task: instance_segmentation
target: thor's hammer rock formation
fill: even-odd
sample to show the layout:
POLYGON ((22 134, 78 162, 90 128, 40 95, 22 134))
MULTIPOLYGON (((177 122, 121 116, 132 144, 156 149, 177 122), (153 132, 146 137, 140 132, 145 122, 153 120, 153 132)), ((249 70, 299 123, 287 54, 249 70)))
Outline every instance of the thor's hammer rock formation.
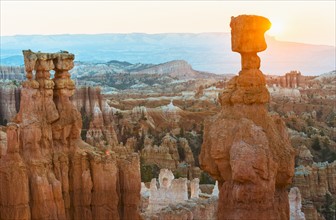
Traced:
POLYGON ((13 122, 7 125, 7 150, 0 160, 0 219, 100 219, 139 219, 140 189, 141 185, 139 157, 136 153, 120 157, 114 153, 107 153, 88 144, 81 140, 80 135, 82 124, 81 115, 69 99, 74 94, 75 84, 70 78, 69 70, 73 68, 74 55, 63 51, 59 53, 36 53, 29 50, 23 51, 27 81, 22 84, 20 110, 13 122), (55 79, 50 79, 50 70, 55 70, 55 79))
POLYGON ((270 28, 271 24, 267 18, 251 15, 242 15, 231 18, 231 24, 232 50, 241 54, 242 60, 242 69, 237 76, 232 79, 226 89, 221 95, 222 111, 205 122, 204 139, 200 156, 201 168, 206 171, 219 182, 218 219, 268 219, 289 219, 289 211, 288 194, 286 188, 291 182, 294 172, 294 151, 290 143, 284 122, 278 117, 269 115, 265 106, 270 97, 266 87, 265 77, 260 70, 260 59, 256 53, 265 50, 267 46, 263 34, 270 28))

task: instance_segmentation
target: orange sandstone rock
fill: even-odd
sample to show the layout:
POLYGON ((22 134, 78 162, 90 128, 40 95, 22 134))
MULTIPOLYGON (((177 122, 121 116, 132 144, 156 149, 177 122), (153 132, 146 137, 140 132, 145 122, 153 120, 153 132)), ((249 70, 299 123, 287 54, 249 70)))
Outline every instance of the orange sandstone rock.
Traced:
POLYGON ((258 16, 242 15, 231 19, 232 37, 232 50, 242 54, 242 69, 238 75, 231 80, 228 87, 221 96, 222 109, 220 113, 211 118, 205 123, 204 136, 200 157, 201 168, 206 171, 219 182, 218 219, 289 219, 289 213, 288 194, 286 188, 291 182, 294 172, 294 151, 290 144, 285 125, 279 117, 273 117, 268 114, 265 105, 269 100, 269 94, 266 88, 265 78, 259 69, 260 60, 256 53, 267 49, 263 34, 270 26, 268 19, 258 16))
POLYGON ((260 59, 257 54, 257 52, 264 51, 267 47, 264 37, 264 33, 270 28, 271 24, 268 19, 260 16, 250 15, 241 15, 237 17, 232 17, 230 25, 232 30, 231 35, 232 50, 241 54, 242 59, 241 63, 243 69, 239 72, 239 76, 230 80, 228 84, 228 89, 223 92, 221 99, 222 104, 245 103, 243 104, 264 103, 269 102, 269 93, 265 86, 266 83, 265 78, 260 70, 260 59))
POLYGON ((80 138, 82 123, 81 115, 69 99, 74 94, 75 84, 70 78, 69 70, 73 67, 74 55, 63 51, 59 53, 34 53, 30 51, 24 51, 24 56, 27 78, 21 91, 20 110, 15 119, 15 123, 8 124, 7 131, 7 154, 1 153, 0 164, 0 219, 119 219, 129 216, 133 219, 139 219, 138 205, 140 204, 140 178, 139 157, 136 153, 132 158, 120 158, 114 153, 108 154, 84 142, 80 138), (54 80, 50 80, 50 72, 53 68, 56 72, 54 80))

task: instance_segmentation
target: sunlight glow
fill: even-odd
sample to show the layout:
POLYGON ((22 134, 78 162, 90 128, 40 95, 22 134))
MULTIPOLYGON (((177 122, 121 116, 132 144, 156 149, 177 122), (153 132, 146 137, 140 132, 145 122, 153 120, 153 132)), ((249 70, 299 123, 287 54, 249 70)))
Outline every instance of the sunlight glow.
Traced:
POLYGON ((270 1, 266 0, 232 1, 227 0, 221 1, 206 1, 202 0, 174 1, 161 0, 153 1, 136 0, 128 1, 114 1, 110 0, 96 1, 91 0, 61 1, 50 0, 46 1, 18 0, 0 0, 0 36, 21 35, 32 35, 41 34, 45 35, 66 34, 91 34, 114 33, 181 33, 230 32, 230 22, 231 16, 237 16, 241 14, 252 14, 267 17, 274 25, 266 34, 273 35, 277 40, 315 44, 335 45, 335 11, 336 1, 323 1, 319 0, 301 1, 270 1), (49 16, 51 11, 62 12, 62 16, 49 16))
POLYGON ((271 21, 272 25, 270 29, 267 33, 269 35, 274 37, 279 35, 283 33, 284 28, 283 23, 282 23, 278 21, 271 21))

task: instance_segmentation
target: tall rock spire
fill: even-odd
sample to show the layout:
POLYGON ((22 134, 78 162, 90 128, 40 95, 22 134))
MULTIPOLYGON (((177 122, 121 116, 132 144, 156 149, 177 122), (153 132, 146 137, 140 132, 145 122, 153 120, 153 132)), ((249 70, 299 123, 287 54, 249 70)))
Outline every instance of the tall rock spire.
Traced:
POLYGON ((256 53, 266 49, 266 43, 264 37, 265 31, 269 29, 271 24, 267 18, 251 15, 242 15, 231 18, 232 50, 240 53, 242 58, 242 69, 239 74, 230 81, 228 86, 221 95, 222 111, 205 122, 204 134, 200 157, 201 168, 206 171, 219 182, 218 219, 289 219, 288 195, 286 187, 290 183, 294 173, 294 151, 290 144, 285 125, 279 117, 269 115, 264 104, 268 102, 270 97, 266 87, 265 78, 260 69, 260 59, 256 53))
POLYGON ((27 80, 22 84, 20 110, 13 122, 7 125, 7 150, 5 155, 1 155, 0 162, 0 219, 63 219, 114 219, 140 219, 139 211, 141 180, 138 154, 135 153, 120 157, 114 153, 109 154, 88 144, 81 140, 80 135, 82 124, 82 119, 80 114, 69 99, 75 92, 75 84, 70 78, 69 70, 73 68, 74 55, 64 51, 57 53, 35 53, 29 50, 23 51, 27 80), (55 70, 55 79, 50 79, 50 70, 55 70))
POLYGON ((266 50, 267 46, 264 37, 264 33, 270 28, 271 24, 268 19, 260 16, 240 15, 240 16, 231 18, 231 36, 232 50, 241 54, 241 66, 242 70, 239 72, 239 76, 234 77, 229 83, 227 90, 223 94, 221 100, 223 104, 228 103, 232 104, 237 103, 251 104, 256 103, 265 103, 269 102, 269 92, 265 86, 266 82, 265 78, 260 70, 260 59, 256 53, 266 50))

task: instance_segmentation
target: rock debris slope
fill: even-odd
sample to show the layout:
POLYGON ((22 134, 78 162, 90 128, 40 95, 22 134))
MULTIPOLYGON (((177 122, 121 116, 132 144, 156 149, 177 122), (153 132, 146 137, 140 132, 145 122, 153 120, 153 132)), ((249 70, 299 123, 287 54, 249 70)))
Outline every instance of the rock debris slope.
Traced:
POLYGON ((241 54, 242 60, 242 69, 237 76, 231 79, 228 86, 221 96, 222 111, 205 122, 204 139, 200 156, 201 168, 206 171, 219 182, 218 219, 289 219, 289 211, 288 194, 286 188, 291 182, 294 172, 294 151, 289 141, 285 125, 279 117, 274 117, 268 114, 265 104, 269 102, 270 97, 265 85, 265 78, 260 69, 260 59, 256 53, 265 50, 267 46, 264 39, 264 32, 270 28, 271 24, 267 18, 251 15, 243 15, 236 17, 232 17, 231 22, 232 50, 241 54))

